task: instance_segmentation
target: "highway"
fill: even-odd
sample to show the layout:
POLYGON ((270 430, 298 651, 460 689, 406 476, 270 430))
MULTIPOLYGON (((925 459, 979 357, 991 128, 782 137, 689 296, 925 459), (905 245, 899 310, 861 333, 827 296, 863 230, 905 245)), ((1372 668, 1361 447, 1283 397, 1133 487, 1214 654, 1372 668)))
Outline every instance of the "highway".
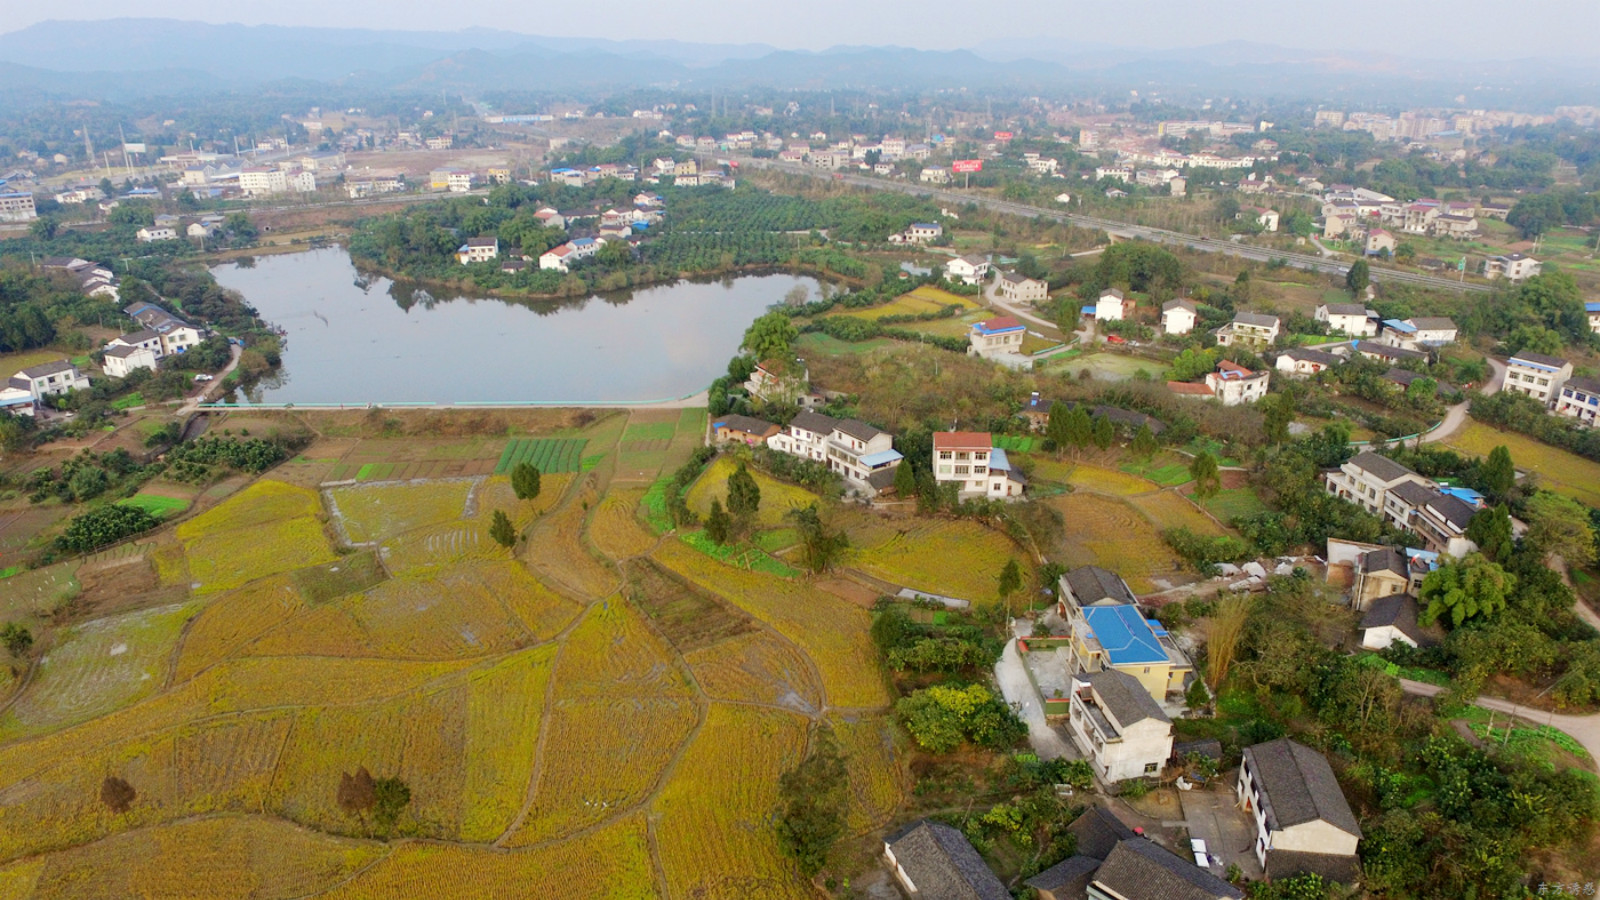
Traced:
MULTIPOLYGON (((1123 239, 1140 239, 1263 262, 1276 259, 1296 268, 1337 275, 1345 275, 1350 265, 1311 254, 1281 251, 1090 216, 1070 213, 962 192, 763 159, 740 157, 736 160, 741 168, 766 169, 839 182, 871 190, 893 191, 955 204, 972 203, 992 211, 1027 218, 1040 218, 1084 228, 1100 230, 1123 239)), ((1372 281, 1413 284, 1434 289, 1473 293, 1487 293, 1493 290, 1490 286, 1389 268, 1369 263, 1372 281)))

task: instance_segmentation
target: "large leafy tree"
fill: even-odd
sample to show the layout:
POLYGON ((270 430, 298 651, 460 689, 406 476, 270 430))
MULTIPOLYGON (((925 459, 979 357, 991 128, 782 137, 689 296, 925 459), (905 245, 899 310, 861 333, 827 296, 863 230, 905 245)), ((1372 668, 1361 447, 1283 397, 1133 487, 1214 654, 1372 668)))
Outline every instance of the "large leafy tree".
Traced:
POLYGON ((1526 503, 1525 514, 1529 526, 1525 538, 1530 547, 1541 556, 1560 556, 1570 567, 1585 567, 1595 562, 1595 534, 1587 509, 1569 498, 1547 491, 1540 491, 1526 503))
POLYGON ((1515 469, 1508 447, 1501 445, 1493 448, 1486 459, 1479 467, 1477 475, 1479 484, 1483 491, 1496 500, 1503 499, 1515 485, 1515 469))
POLYGON ((1515 540, 1511 519, 1505 504, 1479 510, 1469 522, 1465 535, 1478 546, 1481 554, 1498 563, 1506 563, 1515 549, 1515 540))
POLYGON ((741 346, 759 361, 774 360, 788 360, 793 354, 793 346, 798 337, 798 331, 790 317, 781 312, 775 311, 758 318, 747 330, 741 346))
POLYGON ((1356 260, 1346 273, 1346 287, 1354 295, 1359 295, 1366 290, 1370 283, 1370 268, 1366 260, 1356 260))
POLYGON ((749 527, 754 520, 760 505, 761 493, 759 486, 748 469, 747 464, 741 461, 727 483, 728 492, 727 509, 732 518, 735 529, 741 531, 749 527))
POLYGON ((1192 460, 1189 471, 1190 475, 1195 482, 1195 495, 1203 500, 1216 495, 1221 487, 1220 475, 1216 458, 1208 451, 1202 451, 1192 460))
POLYGON ((1420 595, 1423 607, 1420 619, 1425 625, 1446 619, 1453 628, 1474 620, 1489 620, 1504 610, 1517 582, 1516 577, 1481 553, 1474 553, 1458 561, 1446 563, 1424 578, 1420 595))
POLYGON ((849 798, 849 780, 847 767, 831 728, 824 726, 816 732, 812 750, 797 767, 780 777, 779 793, 782 806, 775 826, 780 846, 808 878, 814 876, 826 863, 829 850, 844 832, 849 798))
POLYGON ((527 462, 520 462, 515 465, 511 472, 511 482, 515 495, 519 499, 533 499, 539 495, 541 488, 541 473, 535 466, 527 462))

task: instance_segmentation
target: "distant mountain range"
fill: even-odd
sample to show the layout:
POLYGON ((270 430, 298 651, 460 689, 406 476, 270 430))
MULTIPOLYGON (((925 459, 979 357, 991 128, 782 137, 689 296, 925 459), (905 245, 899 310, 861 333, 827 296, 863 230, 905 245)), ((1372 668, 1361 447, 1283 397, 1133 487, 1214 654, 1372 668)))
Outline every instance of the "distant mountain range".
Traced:
POLYGON ((764 44, 723 44, 540 37, 490 29, 437 32, 206 24, 164 19, 119 19, 84 22, 48 21, 0 36, 0 90, 7 95, 110 98, 232 90, 292 79, 367 89, 592 91, 657 85, 718 90, 763 87, 806 89, 1011 89, 1040 92, 1095 88, 1194 93, 1225 92, 1323 100, 1359 96, 1371 102, 1443 103, 1465 93, 1469 106, 1497 106, 1592 102, 1600 87, 1600 63, 1590 60, 1447 61, 1422 59, 1380 51, 1303 50, 1241 41, 1192 48, 1153 50, 1038 39, 996 42, 958 51, 930 51, 893 47, 838 47, 818 52, 781 50, 764 44))

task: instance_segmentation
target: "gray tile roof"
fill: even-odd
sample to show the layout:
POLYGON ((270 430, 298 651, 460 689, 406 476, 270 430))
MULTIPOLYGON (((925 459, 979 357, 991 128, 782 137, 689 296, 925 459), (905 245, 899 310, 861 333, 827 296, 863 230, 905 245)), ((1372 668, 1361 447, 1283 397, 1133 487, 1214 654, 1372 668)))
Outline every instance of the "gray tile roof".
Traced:
POLYGON ((1365 451, 1352 458, 1351 463, 1366 471, 1384 482, 1391 482, 1406 476, 1416 474, 1407 467, 1386 457, 1371 451, 1365 451))
POLYGON ((1114 573, 1100 567, 1091 565, 1074 569, 1064 577, 1074 597, 1080 605, 1091 605, 1103 600, 1111 600, 1118 603, 1135 604, 1136 599, 1121 577, 1114 573))
POLYGON ((1087 681, 1099 697, 1105 708, 1121 727, 1127 727, 1147 719, 1170 723, 1170 719, 1141 683, 1132 676, 1114 669, 1108 669, 1082 676, 1082 680, 1087 681))
POLYGON ((1243 900, 1243 893, 1218 877, 1194 865, 1192 861, 1179 857, 1148 840, 1136 838, 1120 842, 1094 875, 1093 882, 1132 900, 1243 900))
POLYGON ((1078 853, 1097 859, 1103 860, 1120 841, 1136 837, 1131 829, 1103 807, 1090 807, 1067 827, 1076 837, 1078 853))
POLYGON ((1395 594, 1374 600, 1358 626, 1363 629, 1376 628, 1390 626, 1395 628, 1420 645, 1434 642, 1419 625, 1419 606, 1416 600, 1404 594, 1395 594))
POLYGON ((805 410, 797 414, 790 422, 790 427, 809 431, 825 435, 831 433, 838 423, 835 419, 809 410, 805 410))
POLYGON ((1395 548, 1386 547, 1365 553, 1361 560, 1361 570, 1366 573, 1385 572, 1391 572, 1402 577, 1407 577, 1409 569, 1405 556, 1395 548))
POLYGON ((1192 313, 1197 312, 1197 306, 1192 300, 1186 299, 1177 299, 1166 302, 1162 307, 1163 312, 1178 308, 1184 309, 1192 313))
POLYGON ((1296 348, 1288 351, 1284 354, 1291 359, 1318 363, 1323 365, 1334 366, 1342 364, 1345 360, 1341 357, 1325 351, 1306 348, 1296 348))
POLYGON ((1457 330, 1457 325, 1453 320, 1447 317, 1418 317, 1410 320, 1411 324, 1419 330, 1457 330))
POLYGON ((62 359, 41 364, 20 370, 15 374, 27 378, 38 378, 72 370, 75 368, 71 361, 67 359, 62 359))
POLYGON ((108 357, 113 357, 124 358, 138 352, 148 352, 136 346, 119 345, 107 348, 103 354, 108 357))
POLYGON ((1456 527, 1465 530, 1477 511, 1474 507, 1457 497, 1448 494, 1438 493, 1436 497, 1430 501, 1430 505, 1456 527))
POLYGON ((1266 875, 1274 881, 1307 873, 1319 874, 1324 880, 1352 886, 1361 880, 1360 857, 1274 849, 1267 853, 1266 875))
POLYGON ((1437 499, 1443 495, 1421 483, 1413 481, 1408 481, 1390 490, 1391 494, 1413 507, 1419 508, 1423 506, 1435 504, 1437 499))
POLYGON ((1358 341, 1356 347, 1357 352, 1364 354, 1369 354, 1388 359, 1398 360, 1413 359, 1427 359, 1427 354, 1423 352, 1396 347, 1369 341, 1358 341))
POLYGON ((712 424, 725 426, 729 429, 757 435, 765 435, 777 432, 778 426, 771 422, 748 416, 736 414, 729 414, 714 419, 712 424))
POLYGON ((1559 369, 1567 365, 1567 361, 1561 358, 1530 352, 1521 352, 1514 355, 1510 358, 1512 362, 1522 360, 1544 366, 1559 369))
POLYGON ((924 819, 885 839, 895 858, 918 889, 918 896, 930 900, 1010 900, 1011 894, 993 873, 964 836, 954 828, 924 819))
POLYGON ((1241 324, 1267 328, 1275 328, 1279 326, 1279 320, 1276 316, 1247 312, 1237 312, 1232 321, 1236 324, 1241 324))
POLYGON ((1333 304, 1325 304, 1328 315, 1353 316, 1366 316, 1366 310, 1364 305, 1352 303, 1337 303, 1333 304))
POLYGON ((149 329, 143 329, 123 335, 116 339, 117 340, 127 344, 136 344, 151 340, 158 340, 161 336, 156 332, 149 329))
POLYGON ((1570 379, 1565 383, 1564 388, 1591 395, 1600 395, 1600 379, 1581 377, 1575 377, 1570 379))
POLYGON ((1245 762, 1254 772, 1263 795, 1270 827, 1279 830, 1306 823, 1321 820, 1359 838, 1362 832, 1325 755, 1287 737, 1243 749, 1245 762))
POLYGON ((884 432, 868 424, 855 419, 844 419, 836 422, 835 429, 864 442, 869 441, 884 432))
POLYGON ((1102 860, 1089 856, 1080 854, 1069 857, 1026 881, 1026 885, 1040 891, 1052 891, 1060 898, 1085 896, 1086 888, 1094 872, 1101 866, 1102 860))

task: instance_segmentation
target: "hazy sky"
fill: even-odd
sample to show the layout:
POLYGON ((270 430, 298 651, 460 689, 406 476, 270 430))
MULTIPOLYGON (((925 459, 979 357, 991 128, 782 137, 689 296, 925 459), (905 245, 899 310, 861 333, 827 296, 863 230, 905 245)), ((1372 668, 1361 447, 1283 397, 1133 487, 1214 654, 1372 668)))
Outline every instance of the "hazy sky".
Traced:
POLYGON ((910 3, 811 0, 795 3, 712 0, 616 0, 592 5, 542 0, 478 0, 469 4, 430 0, 276 0, 243 4, 220 4, 212 0, 55 0, 8 3, 7 31, 47 18, 82 19, 141 16, 252 24, 313 25, 443 31, 469 27, 491 27, 532 34, 623 39, 664 38, 702 42, 760 42, 787 48, 819 49, 840 44, 891 44, 941 50, 1021 37, 1154 47, 1190 46, 1235 39, 1311 48, 1409 50, 1424 58, 1472 57, 1505 58, 1548 55, 1600 57, 1600 0, 1351 0, 1323 5, 1294 0, 920 0, 910 3))

